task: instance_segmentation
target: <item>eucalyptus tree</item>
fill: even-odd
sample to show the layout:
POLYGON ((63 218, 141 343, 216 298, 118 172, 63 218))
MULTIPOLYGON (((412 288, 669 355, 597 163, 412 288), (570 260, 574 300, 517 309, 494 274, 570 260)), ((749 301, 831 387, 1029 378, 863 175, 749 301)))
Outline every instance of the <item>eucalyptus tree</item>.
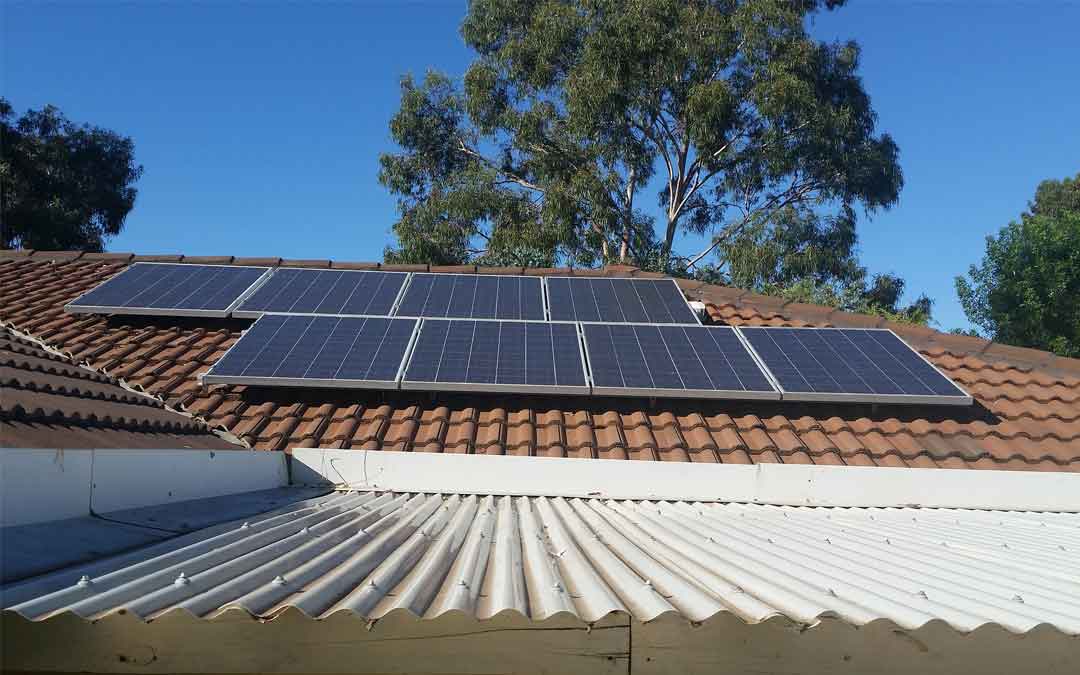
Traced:
POLYGON ((986 237, 985 255, 978 265, 971 265, 967 277, 956 277, 955 282, 960 302, 969 320, 981 328, 988 337, 1004 343, 1052 351, 1066 357, 1080 357, 1080 213, 1080 175, 1062 180, 1048 180, 1041 183, 1027 211, 993 236, 986 237))
POLYGON ((386 252, 390 258, 441 262, 521 258, 545 262, 641 261, 652 255, 661 269, 691 269, 718 250, 722 266, 733 242, 750 231, 769 231, 791 221, 779 214, 797 212, 801 220, 820 218, 815 228, 842 237, 843 220, 895 204, 903 182, 895 142, 876 128, 876 117, 858 74, 859 48, 854 42, 824 43, 811 38, 806 27, 813 14, 838 7, 844 0, 471 0, 460 32, 477 56, 458 85, 448 76, 431 71, 422 82, 403 79, 401 107, 390 126, 400 151, 382 156, 380 179, 399 199, 398 246, 386 252), (705 250, 676 253, 675 242, 684 233, 712 234, 705 250))
POLYGON ((108 238, 120 232, 135 202, 137 191, 135 185, 143 170, 135 161, 133 140, 106 129, 72 122, 52 105, 17 116, 8 100, 0 99, 0 248, 74 249, 100 252, 108 238))

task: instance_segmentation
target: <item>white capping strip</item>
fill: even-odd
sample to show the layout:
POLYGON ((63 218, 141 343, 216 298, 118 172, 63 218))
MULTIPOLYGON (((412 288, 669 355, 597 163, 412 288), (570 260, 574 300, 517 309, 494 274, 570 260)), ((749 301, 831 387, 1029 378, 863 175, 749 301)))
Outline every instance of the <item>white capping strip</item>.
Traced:
POLYGON ((923 507, 1035 511, 1080 512, 1080 474, 1013 471, 783 465, 731 465, 676 462, 413 453, 409 452, 295 448, 292 452, 292 474, 295 484, 334 484, 352 489, 409 492, 443 492, 450 486, 454 491, 469 494, 758 503, 786 505, 865 507, 923 507))

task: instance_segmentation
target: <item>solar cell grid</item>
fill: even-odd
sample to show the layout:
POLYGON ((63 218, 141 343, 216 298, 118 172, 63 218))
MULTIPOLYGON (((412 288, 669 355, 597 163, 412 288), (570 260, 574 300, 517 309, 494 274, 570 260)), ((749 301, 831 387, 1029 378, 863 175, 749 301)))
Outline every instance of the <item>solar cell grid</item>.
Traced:
POLYGON ((279 268, 253 293, 237 307, 233 315, 242 318, 257 318, 265 313, 304 314, 346 316, 389 315, 408 275, 398 272, 305 269, 299 268, 279 268))
POLYGON ((941 373, 888 329, 830 329, 750 327, 739 329, 782 389, 784 400, 946 404, 971 405, 972 398, 941 373))
POLYGON ((265 314, 261 317, 203 377, 203 382, 284 386, 326 386, 360 388, 396 388, 398 375, 416 327, 416 320, 384 317, 338 317, 265 314))
POLYGON ((671 324, 699 324, 697 317, 690 308, 677 284, 671 279, 598 278, 579 277, 546 277, 546 282, 550 320, 593 322, 671 324))
POLYGON ((543 303, 542 283, 539 277, 497 275, 414 273, 396 310, 396 316, 411 316, 429 318, 458 318, 543 321, 545 317, 543 303))
POLYGON ((228 315, 231 309, 269 270, 264 267, 184 264, 180 263, 140 263, 133 265, 68 304, 65 310, 76 313, 99 313, 223 317, 228 315))
POLYGON ((509 391, 527 393, 559 393, 588 394, 588 388, 576 323, 447 319, 424 319, 402 381, 402 389, 465 391, 509 391))
POLYGON ((582 325, 594 393, 631 396, 779 399, 779 394, 733 329, 722 326, 700 326, 588 323, 582 325))

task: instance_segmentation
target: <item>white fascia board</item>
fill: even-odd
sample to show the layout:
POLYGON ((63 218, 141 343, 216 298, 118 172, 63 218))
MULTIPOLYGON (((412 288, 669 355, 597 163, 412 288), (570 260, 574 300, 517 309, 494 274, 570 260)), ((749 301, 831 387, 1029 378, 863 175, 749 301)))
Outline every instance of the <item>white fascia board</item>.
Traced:
POLYGON ((755 503, 797 506, 960 508, 964 509, 1080 512, 1080 475, 1068 473, 868 467, 835 467, 767 464, 751 465, 728 465, 646 461, 523 457, 300 448, 293 450, 292 479, 299 484, 333 484, 357 490, 533 496, 593 497, 617 499, 755 503))

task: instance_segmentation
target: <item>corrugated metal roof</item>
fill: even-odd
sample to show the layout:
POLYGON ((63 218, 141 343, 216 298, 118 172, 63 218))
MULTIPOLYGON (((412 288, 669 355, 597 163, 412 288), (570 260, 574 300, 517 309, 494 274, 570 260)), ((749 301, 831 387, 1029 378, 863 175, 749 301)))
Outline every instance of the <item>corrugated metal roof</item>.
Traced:
POLYGON ((613 612, 624 612, 643 622, 673 612, 697 623, 721 612, 731 612, 753 624, 779 615, 809 626, 825 615, 859 626, 882 618, 910 630, 938 620, 964 632, 992 623, 1019 634, 1045 624, 1071 635, 1080 634, 1080 515, 901 508, 835 508, 586 499, 348 492, 302 502, 244 522, 218 526, 107 561, 73 568, 3 590, 4 609, 37 621, 67 611, 92 620, 123 610, 149 620, 178 609, 208 618, 235 607, 266 618, 291 607, 317 618, 345 611, 373 620, 399 609, 430 619, 455 610, 483 620, 509 610, 540 620, 564 612, 591 623, 613 612))

